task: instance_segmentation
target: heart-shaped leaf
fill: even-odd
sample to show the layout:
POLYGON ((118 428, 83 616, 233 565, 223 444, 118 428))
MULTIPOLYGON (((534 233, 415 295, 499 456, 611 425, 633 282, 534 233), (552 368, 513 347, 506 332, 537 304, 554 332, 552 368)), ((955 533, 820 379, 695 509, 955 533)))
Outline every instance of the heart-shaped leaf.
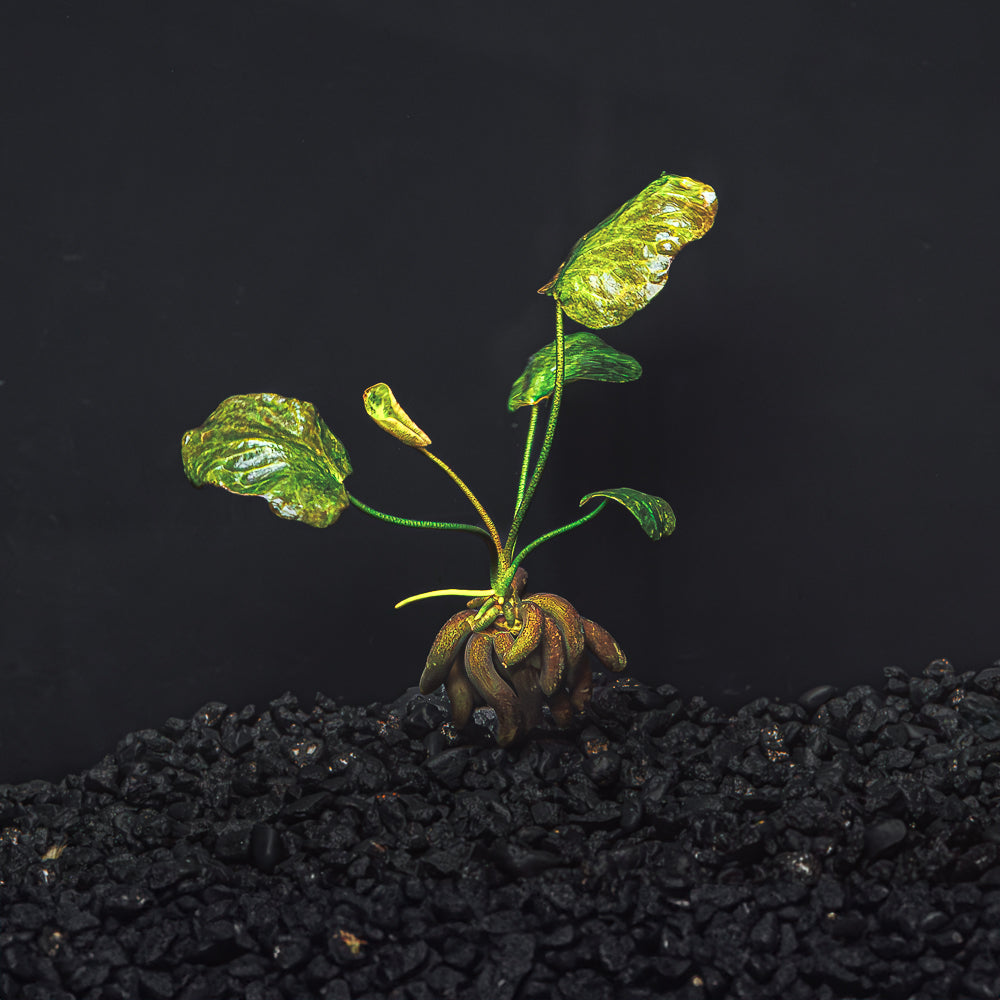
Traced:
POLYGON ((185 433, 182 443, 182 460, 186 475, 197 486, 212 484, 237 494, 265 497, 277 516, 324 528, 334 522, 350 501, 342 483, 352 470, 347 451, 310 403, 270 393, 231 396, 222 402, 202 425, 185 433))
POLYGON ((703 236, 712 226, 717 208, 716 194, 710 186, 693 179, 664 173, 578 241, 551 281, 539 289, 540 293, 553 295, 567 314, 582 325, 596 329, 619 325, 648 303, 662 288, 674 257, 686 244, 703 236))
POLYGON ((395 398, 390 387, 384 383, 379 383, 366 389, 363 395, 363 402, 367 413, 382 429, 404 443, 413 447, 425 447, 431 445, 431 440, 406 413, 395 398))
MULTIPOLYGON (((637 359, 610 346, 597 335, 587 330, 565 336, 565 381, 588 380, 621 383, 637 380, 643 372, 637 359)), ((554 341, 530 356, 524 371, 514 383, 507 404, 510 411, 536 403, 554 392, 556 373, 556 342, 554 341)))
POLYGON ((636 519, 650 538, 656 540, 672 533, 676 524, 675 515, 669 504, 663 498, 628 488, 615 488, 593 492, 581 498, 580 507, 597 496, 612 499, 626 507, 636 519))

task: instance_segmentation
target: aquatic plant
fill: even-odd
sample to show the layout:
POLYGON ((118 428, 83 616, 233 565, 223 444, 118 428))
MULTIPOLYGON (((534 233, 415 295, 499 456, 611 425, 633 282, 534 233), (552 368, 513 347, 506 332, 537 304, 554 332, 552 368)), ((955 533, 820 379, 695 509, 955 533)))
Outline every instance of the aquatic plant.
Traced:
POLYGON ((487 705, 497 713, 497 742, 510 745, 542 722, 545 704, 558 725, 565 726, 590 698, 592 674, 588 653, 606 670, 623 671, 627 659, 607 630, 581 615, 566 599, 552 593, 525 593, 524 559, 542 543, 591 521, 610 500, 625 507, 655 541, 674 531, 675 515, 664 498, 627 487, 594 490, 580 499, 580 507, 598 501, 587 513, 518 549, 518 535, 551 449, 565 384, 579 379, 625 384, 641 376, 639 361, 606 343, 594 330, 619 326, 661 291, 674 257, 686 244, 704 235, 713 224, 718 202, 712 187, 692 179, 664 173, 577 241, 553 278, 538 291, 556 300, 555 340, 532 355, 511 388, 507 409, 529 408, 529 419, 512 520, 505 537, 467 484, 428 448, 432 440, 407 414, 385 382, 371 386, 362 394, 366 411, 382 429, 425 455, 453 480, 475 508, 482 525, 408 519, 376 510, 347 491, 344 482, 353 471, 346 449, 310 403, 270 393, 241 394, 225 399, 202 424, 183 435, 182 457, 185 473, 195 486, 215 485, 237 494, 265 497, 276 515, 318 527, 331 526, 350 504, 373 517, 395 525, 466 532, 482 537, 489 549, 489 587, 481 590, 445 589, 418 594, 401 601, 395 607, 435 596, 464 596, 472 599, 443 625, 433 643, 419 683, 425 695, 445 684, 456 728, 464 728, 477 705, 487 705), (565 335, 563 314, 587 329, 565 335), (535 454, 542 409, 547 406, 547 421, 535 454))

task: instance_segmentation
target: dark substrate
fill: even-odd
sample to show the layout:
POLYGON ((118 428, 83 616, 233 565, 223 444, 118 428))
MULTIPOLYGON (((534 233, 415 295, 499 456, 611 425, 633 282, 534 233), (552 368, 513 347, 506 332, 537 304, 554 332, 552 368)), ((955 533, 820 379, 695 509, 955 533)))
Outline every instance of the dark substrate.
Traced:
POLYGON ((587 715, 567 734, 544 734, 512 753, 494 747, 485 714, 470 741, 454 739, 442 700, 408 692, 391 705, 343 706, 319 695, 309 711, 287 694, 261 712, 208 703, 190 720, 170 719, 159 729, 131 733, 97 766, 54 784, 39 780, 0 789, 0 996, 5 1000, 294 1000, 393 997, 402 1000, 615 1000, 712 998, 994 1000, 1000 995, 1000 667, 960 674, 936 660, 918 678, 889 667, 883 687, 815 688, 790 705, 760 699, 729 715, 701 700, 620 680, 599 685, 587 715))

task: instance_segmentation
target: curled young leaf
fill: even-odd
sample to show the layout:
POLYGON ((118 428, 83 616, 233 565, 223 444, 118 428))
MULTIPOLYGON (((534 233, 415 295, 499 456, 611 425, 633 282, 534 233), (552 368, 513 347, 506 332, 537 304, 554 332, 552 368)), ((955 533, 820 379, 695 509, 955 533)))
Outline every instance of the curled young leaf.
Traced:
POLYGON ((270 393, 230 396, 219 405, 202 425, 186 432, 182 441, 182 459, 185 473, 195 486, 214 485, 237 494, 265 497, 276 515, 322 528, 334 523, 350 501, 342 483, 352 470, 346 449, 330 430, 311 403, 270 393))
POLYGON ((553 295, 567 314, 582 325, 596 329, 619 325, 648 303, 662 288, 674 257, 686 244, 703 236, 712 226, 717 208, 716 194, 711 187, 694 179, 664 173, 578 241, 554 276, 539 292, 553 295))
POLYGON ((411 447, 425 447, 431 445, 431 440, 406 413, 396 399, 389 386, 384 383, 378 383, 365 390, 363 394, 363 401, 367 414, 385 431, 411 447))
MULTIPOLYGON (((565 382, 588 380, 621 383, 637 380, 642 374, 641 366, 636 359, 610 346, 597 335, 589 331, 580 331, 565 336, 565 382)), ((554 341, 531 355, 524 371, 513 384, 508 401, 508 409, 513 412, 520 407, 533 405, 554 392, 557 366, 556 342, 554 341)))
POLYGON ((656 540, 672 533, 676 524, 675 515, 669 504, 662 498, 629 488, 615 488, 606 490, 592 492, 583 497, 580 502, 580 507, 595 497, 602 497, 612 499, 626 507, 636 519, 650 538, 656 540))

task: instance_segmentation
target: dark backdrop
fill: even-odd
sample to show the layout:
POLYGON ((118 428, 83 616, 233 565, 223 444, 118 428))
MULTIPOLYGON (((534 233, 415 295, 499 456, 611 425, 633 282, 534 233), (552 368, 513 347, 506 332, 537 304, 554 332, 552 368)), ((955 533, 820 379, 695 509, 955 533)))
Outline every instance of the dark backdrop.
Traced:
POLYGON ((552 302, 535 294, 581 234, 665 169, 714 184, 721 204, 714 231, 679 256, 664 293, 609 340, 641 359, 646 375, 632 386, 570 385, 555 449, 524 539, 571 519, 584 492, 623 483, 666 496, 679 516, 674 537, 652 544, 620 507, 540 549, 528 562, 534 587, 561 592, 620 639, 636 677, 732 704, 763 693, 789 698, 817 683, 879 682, 888 663, 917 671, 936 656, 976 669, 1000 656, 1000 366, 996 329, 996 82, 986 3, 912 3, 505 4, 219 0, 158 5, 31 2, 3 15, 1 463, 0 780, 51 777, 90 765, 130 729, 156 726, 209 700, 262 704, 289 688, 308 700, 316 689, 351 702, 391 699, 416 680, 437 627, 461 602, 439 599, 392 611, 399 597, 431 588, 484 586, 483 550, 475 539, 382 526, 351 509, 326 532, 275 519, 262 501, 191 489, 179 466, 179 437, 231 393, 269 390, 313 401, 352 454, 351 491, 374 506, 419 518, 470 520, 466 501, 431 464, 380 432, 362 413, 360 391, 383 379, 500 519, 508 517, 524 428, 504 407, 509 386, 530 353, 552 338, 552 302))

